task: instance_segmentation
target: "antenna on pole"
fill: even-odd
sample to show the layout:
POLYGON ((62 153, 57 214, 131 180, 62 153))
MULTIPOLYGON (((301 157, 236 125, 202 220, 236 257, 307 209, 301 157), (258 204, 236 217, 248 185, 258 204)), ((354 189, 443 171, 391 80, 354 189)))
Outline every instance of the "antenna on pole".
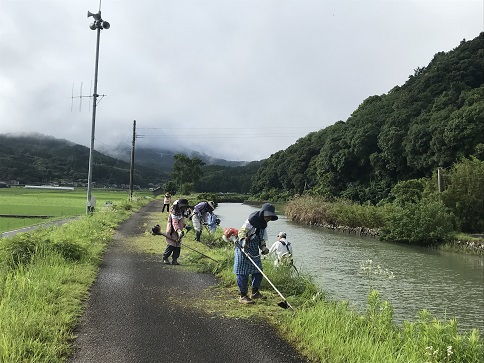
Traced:
MULTIPOLYGON (((92 90, 92 81, 91 79, 90 91, 88 95, 83 95, 83 82, 80 83, 79 91, 79 95, 75 96, 74 95, 74 82, 73 82, 71 98, 71 113, 73 109, 73 100, 77 98, 79 99, 79 112, 83 111, 82 110, 82 99, 85 98, 93 99, 92 90)), ((96 96, 100 97, 98 101, 97 102, 98 105, 102 99, 103 98, 108 95, 102 94, 96 96)), ((91 102, 89 102, 89 112, 91 109, 91 102)))

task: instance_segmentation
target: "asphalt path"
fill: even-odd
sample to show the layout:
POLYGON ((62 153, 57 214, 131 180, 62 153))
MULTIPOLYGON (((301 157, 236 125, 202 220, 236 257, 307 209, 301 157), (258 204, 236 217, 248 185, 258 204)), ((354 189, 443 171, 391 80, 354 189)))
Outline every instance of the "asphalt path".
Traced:
POLYGON ((68 219, 49 222, 37 225, 29 226, 15 230, 4 232, 1 233, 0 237, 3 238, 9 238, 14 236, 17 234, 22 233, 26 233, 35 230, 35 229, 48 227, 56 225, 59 226, 65 223, 73 220, 78 218, 79 217, 74 217, 68 219))
MULTIPOLYGON (((201 295, 207 296, 207 290, 218 283, 213 275, 193 272, 182 266, 163 265, 161 256, 139 253, 128 248, 126 238, 144 233, 151 213, 161 211, 162 201, 157 200, 144 207, 120 225, 104 256, 102 265, 97 278, 91 289, 91 295, 81 322, 76 332, 77 336, 69 363, 106 362, 120 363, 191 362, 215 363, 220 362, 240 362, 295 363, 308 361, 278 335, 272 327, 259 319, 228 318, 203 311, 181 301, 187 302, 201 295)), ((241 309, 254 307, 236 305, 241 309)))

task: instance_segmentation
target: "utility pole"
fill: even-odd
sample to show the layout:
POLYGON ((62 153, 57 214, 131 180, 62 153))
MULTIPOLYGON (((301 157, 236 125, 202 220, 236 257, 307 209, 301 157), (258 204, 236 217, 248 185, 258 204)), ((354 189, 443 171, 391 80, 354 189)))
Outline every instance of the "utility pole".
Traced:
POLYGON ((88 177, 87 194, 86 213, 88 214, 94 212, 95 201, 94 204, 91 196, 92 182, 93 160, 95 133, 96 110, 97 106, 97 97, 99 96, 97 93, 98 71, 99 52, 100 38, 100 33, 102 29, 110 29, 110 24, 101 18, 101 12, 99 9, 98 13, 94 14, 89 11, 87 15, 89 17, 93 16, 94 22, 90 24, 90 30, 97 30, 96 54, 95 61, 95 71, 94 82, 93 103, 92 122, 91 135, 91 141, 90 145, 89 162, 88 177))
POLYGON ((133 134, 132 143, 131 156, 130 175, 130 192, 129 199, 131 202, 133 195, 134 173, 134 163, 135 149, 136 129, 136 120, 134 120, 133 123, 133 134))
POLYGON ((439 166, 437 170, 438 184, 438 192, 441 193, 443 192, 444 185, 443 181, 442 168, 440 167, 439 166))

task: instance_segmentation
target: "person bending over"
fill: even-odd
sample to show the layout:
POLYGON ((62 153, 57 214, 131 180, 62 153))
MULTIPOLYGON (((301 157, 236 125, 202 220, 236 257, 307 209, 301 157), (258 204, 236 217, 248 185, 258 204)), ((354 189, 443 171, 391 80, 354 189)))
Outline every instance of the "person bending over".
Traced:
POLYGON ((213 201, 203 201, 194 206, 192 218, 193 226, 196 232, 195 240, 200 242, 202 232, 203 224, 206 223, 208 224, 210 216, 213 214, 213 210, 215 209, 215 205, 213 201))
POLYGON ((268 256, 274 253, 276 257, 274 261, 274 266, 291 266, 293 263, 293 252, 292 245, 286 238, 286 232, 278 232, 278 240, 273 244, 269 250, 268 256))

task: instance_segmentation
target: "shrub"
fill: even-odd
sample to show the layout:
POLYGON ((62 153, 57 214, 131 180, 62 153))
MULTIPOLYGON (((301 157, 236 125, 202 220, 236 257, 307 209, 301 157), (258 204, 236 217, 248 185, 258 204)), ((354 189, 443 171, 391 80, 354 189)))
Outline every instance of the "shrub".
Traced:
POLYGON ((453 214, 445 207, 441 201, 424 198, 416 203, 407 203, 403 206, 395 206, 389 210, 389 214, 385 226, 381 232, 381 239, 416 244, 430 245, 442 242, 449 238, 453 230, 454 220, 453 214))

